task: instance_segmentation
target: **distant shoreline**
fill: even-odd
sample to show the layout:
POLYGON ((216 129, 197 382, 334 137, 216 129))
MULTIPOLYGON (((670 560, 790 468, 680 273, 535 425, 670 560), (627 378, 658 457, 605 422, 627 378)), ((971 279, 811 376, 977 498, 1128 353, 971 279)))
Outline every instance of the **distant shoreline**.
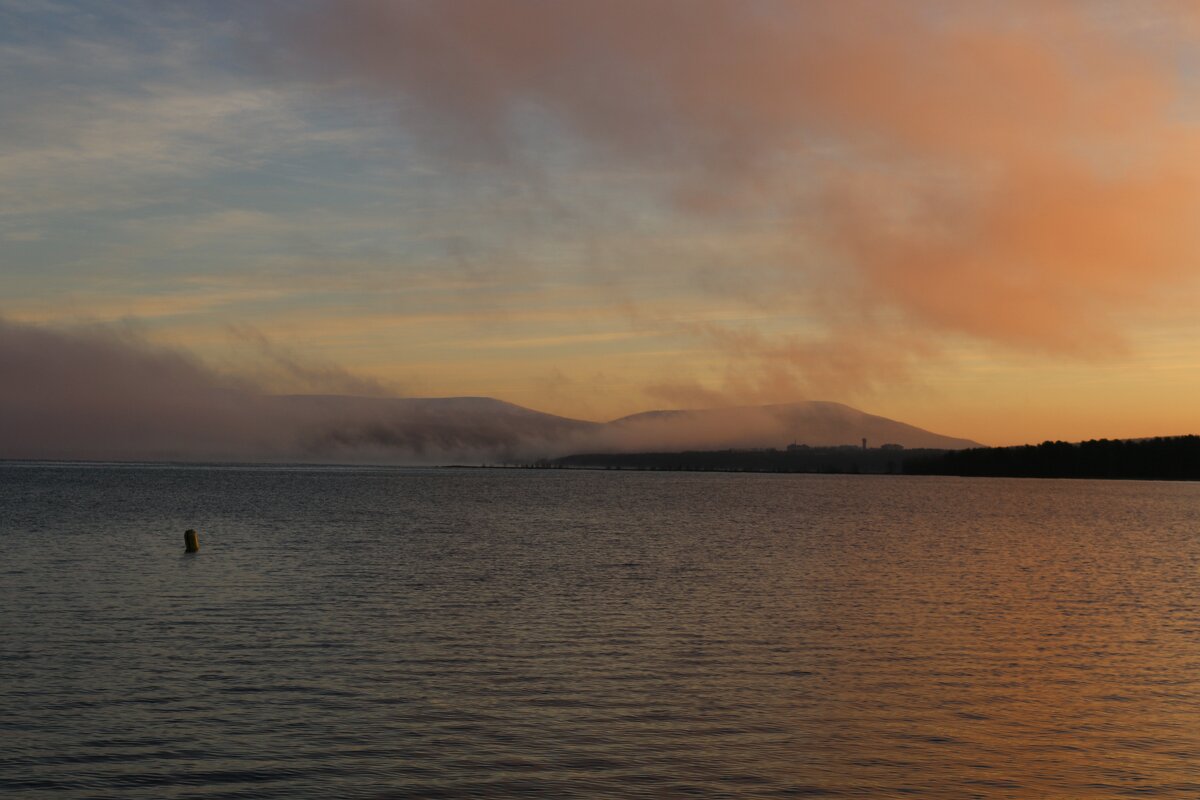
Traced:
POLYGON ((393 470, 497 469, 572 470, 648 472, 690 472, 839 475, 919 475, 969 477, 1179 481, 1200 481, 1200 436, 1188 435, 1134 440, 1092 440, 1076 443, 1048 441, 1035 445, 954 450, 908 449, 893 445, 875 448, 790 446, 784 449, 727 450, 623 453, 588 453, 524 461, 512 459, 471 464, 389 464, 383 463, 130 461, 70 459, 0 459, 0 467, 155 469, 306 470, 380 471, 393 470))
POLYGON ((1200 436, 1190 435, 1139 440, 1093 440, 1077 443, 1047 441, 1037 445, 956 450, 839 447, 835 448, 790 447, 786 449, 582 454, 542 460, 522 466, 544 469, 584 469, 638 471, 738 472, 804 474, 934 475, 964 477, 1059 478, 1128 480, 1200 481, 1200 436))

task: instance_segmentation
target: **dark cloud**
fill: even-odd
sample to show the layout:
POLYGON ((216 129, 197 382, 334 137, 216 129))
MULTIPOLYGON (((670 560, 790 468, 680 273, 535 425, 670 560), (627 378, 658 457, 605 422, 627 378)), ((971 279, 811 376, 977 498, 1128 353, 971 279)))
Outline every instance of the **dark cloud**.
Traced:
MULTIPOLYGON (((258 383, 217 372, 183 350, 155 347, 134 330, 99 326, 58 329, 0 321, 0 436, 0 458, 75 459, 392 461, 403 463, 534 457, 557 451, 594 428, 595 424, 542 414, 488 398, 425 399, 324 394, 270 395, 258 383)), ((335 366, 314 367, 292 353, 285 356, 259 335, 242 330, 239 335, 267 351, 272 366, 282 362, 290 378, 300 378, 310 391, 382 390, 335 366)))
POLYGON ((96 327, 59 330, 0 321, 0 456, 8 458, 166 459, 177 458, 242 458, 280 453, 286 442, 286 426, 270 414, 263 397, 249 384, 216 374, 184 352, 153 347, 129 330, 96 327))

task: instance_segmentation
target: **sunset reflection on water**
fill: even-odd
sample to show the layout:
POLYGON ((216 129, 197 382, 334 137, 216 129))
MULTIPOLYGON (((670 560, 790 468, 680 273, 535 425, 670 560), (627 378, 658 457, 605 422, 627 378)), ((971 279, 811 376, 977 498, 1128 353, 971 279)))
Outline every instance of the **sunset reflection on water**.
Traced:
POLYGON ((22 732, 0 767, 0 790, 53 792, 58 797, 194 796, 593 796, 1031 798, 1196 797, 1200 792, 1200 539, 1195 528, 1200 488, 1192 484, 920 478, 508 471, 9 467, 0 486, 5 522, 0 614, 13 656, 0 662, 0 694, 9 727, 22 732), (202 553, 186 561, 177 535, 183 520, 204 520, 202 553))

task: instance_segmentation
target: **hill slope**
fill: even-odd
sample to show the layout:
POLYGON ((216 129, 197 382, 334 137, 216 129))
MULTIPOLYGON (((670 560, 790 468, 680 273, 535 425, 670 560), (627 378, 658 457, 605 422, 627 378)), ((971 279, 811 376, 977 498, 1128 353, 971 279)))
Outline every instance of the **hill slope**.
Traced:
POLYGON ((705 410, 643 412, 606 423, 589 422, 547 414, 489 398, 373 398, 334 396, 290 396, 274 398, 283 417, 293 420, 299 449, 307 458, 392 459, 407 457, 444 463, 448 460, 512 460, 563 455, 574 452, 630 452, 634 451, 782 447, 794 441, 814 446, 857 445, 865 437, 872 446, 893 442, 909 448, 959 449, 978 445, 971 441, 937 434, 904 423, 868 414, 838 403, 812 401, 788 404, 705 410))
POLYGON ((864 437, 872 447, 892 442, 908 448, 960 449, 980 446, 974 441, 934 433, 905 423, 866 413, 840 403, 816 401, 786 404, 706 410, 646 412, 615 420, 606 427, 623 449, 666 450, 782 447, 793 442, 815 446, 858 445, 864 437))
POLYGON ((434 461, 488 458, 523 458, 555 451, 604 427, 599 424, 544 413, 487 397, 415 398, 384 398, 341 396, 286 396, 274 398, 282 414, 294 422, 299 450, 309 457, 394 460, 399 456, 434 461))

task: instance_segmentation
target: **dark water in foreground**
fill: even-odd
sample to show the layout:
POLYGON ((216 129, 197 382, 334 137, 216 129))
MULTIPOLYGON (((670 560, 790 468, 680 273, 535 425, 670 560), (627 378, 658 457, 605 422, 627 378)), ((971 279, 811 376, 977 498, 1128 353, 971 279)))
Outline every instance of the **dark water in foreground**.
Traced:
POLYGON ((423 797, 653 797, 1080 798, 1200 796, 1200 484, 583 472, 120 468, 0 465, 0 795, 6 798, 423 797), (185 527, 200 528, 202 553, 182 556, 185 527))

